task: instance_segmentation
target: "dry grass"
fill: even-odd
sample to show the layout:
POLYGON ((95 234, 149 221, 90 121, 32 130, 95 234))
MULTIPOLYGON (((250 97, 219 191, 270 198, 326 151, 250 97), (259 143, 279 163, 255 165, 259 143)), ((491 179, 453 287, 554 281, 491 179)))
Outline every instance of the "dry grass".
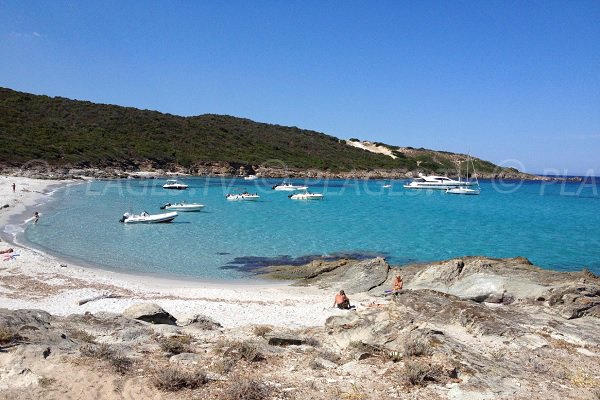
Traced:
POLYGON ((403 371, 403 379, 405 383, 411 386, 427 386, 427 384, 440 381, 444 374, 441 367, 424 362, 422 361, 410 360, 405 363, 403 371))
POLYGON ((405 357, 420 356, 426 356, 431 355, 433 351, 428 339, 424 336, 420 334, 415 335, 411 336, 404 342, 403 349, 403 353, 405 357))
POLYGON ((19 341, 23 339, 19 334, 15 332, 11 329, 7 327, 0 327, 0 346, 3 345, 7 345, 18 342, 19 341))
POLYGON ((212 366, 212 370, 217 373, 223 375, 227 374, 232 371, 234 366, 236 362, 230 358, 224 357, 222 357, 222 358, 214 362, 212 366))
POLYGON ((131 370, 134 364, 133 360, 112 349, 109 345, 104 343, 102 344, 92 344, 80 347, 80 354, 84 357, 91 358, 107 362, 112 368, 116 372, 120 374, 125 374, 131 370))
POLYGON ((244 359, 250 362, 258 361, 262 359, 262 356, 259 350, 259 345, 255 342, 250 340, 246 340, 241 342, 235 342, 226 350, 225 355, 235 357, 239 359, 243 358, 244 359))
POLYGON ((199 369, 189 370, 173 366, 167 366, 169 367, 158 369, 153 373, 153 382, 154 386, 161 390, 173 392, 185 389, 195 389, 209 382, 206 373, 199 369))
POLYGON ((95 337, 87 332, 83 330, 78 329, 68 330, 68 336, 72 339, 83 342, 88 343, 94 343, 95 341, 95 337))
POLYGON ((191 345, 193 340, 192 336, 187 334, 183 335, 174 336, 166 337, 161 337, 159 340, 159 344, 162 350, 171 354, 189 353, 194 351, 191 345))
POLYGON ((261 337, 265 337, 264 336, 272 331, 272 328, 269 326, 264 325, 254 326, 253 331, 254 335, 261 337))
POLYGON ((222 400, 265 400, 271 398, 274 393, 274 389, 260 380, 236 377, 233 377, 223 394, 222 400))

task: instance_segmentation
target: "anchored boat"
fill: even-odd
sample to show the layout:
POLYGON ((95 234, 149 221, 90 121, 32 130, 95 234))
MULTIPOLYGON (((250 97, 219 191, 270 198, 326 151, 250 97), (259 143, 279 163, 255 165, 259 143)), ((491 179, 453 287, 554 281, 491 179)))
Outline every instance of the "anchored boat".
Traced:
POLYGON ((125 213, 119 221, 120 222, 128 224, 135 223, 167 223, 172 221, 178 216, 177 212, 171 212, 153 215, 148 213, 144 211, 143 213, 139 214, 135 214, 125 213))
POLYGON ((179 203, 167 203, 160 207, 160 209, 167 210, 178 211, 189 212, 196 211, 200 211, 204 206, 203 204, 195 203, 189 203, 181 202, 179 203))

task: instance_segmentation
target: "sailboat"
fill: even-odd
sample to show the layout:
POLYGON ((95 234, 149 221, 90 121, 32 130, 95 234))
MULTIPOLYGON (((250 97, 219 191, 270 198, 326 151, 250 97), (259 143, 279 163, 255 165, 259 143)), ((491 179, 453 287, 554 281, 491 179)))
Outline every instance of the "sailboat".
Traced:
MULTIPOLYGON (((470 188, 469 186, 474 184, 469 181, 469 172, 468 174, 470 157, 468 157, 467 162, 466 177, 466 181, 463 186, 460 186, 446 189, 446 193, 450 194, 469 195, 479 195, 481 191, 478 180, 477 175, 475 173, 476 184, 476 188, 470 188)), ((471 159, 474 174, 475 172, 474 162, 471 159)), ((460 165, 459 167, 459 181, 460 179, 460 165)))

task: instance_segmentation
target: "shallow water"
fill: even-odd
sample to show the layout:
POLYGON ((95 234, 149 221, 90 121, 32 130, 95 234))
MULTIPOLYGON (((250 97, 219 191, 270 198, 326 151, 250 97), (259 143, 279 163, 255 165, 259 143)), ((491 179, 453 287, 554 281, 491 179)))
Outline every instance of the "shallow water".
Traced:
POLYGON ((356 256, 384 255, 392 263, 431 261, 467 255, 485 255, 495 257, 525 256, 539 266, 561 270, 578 270, 585 266, 600 274, 600 198, 597 185, 591 183, 483 182, 481 196, 448 195, 441 191, 411 191, 402 188, 403 181, 392 181, 392 189, 383 189, 384 181, 296 181, 309 184, 311 191, 325 193, 323 201, 296 201, 288 199, 289 192, 276 192, 270 189, 278 180, 247 181, 223 178, 188 178, 183 180, 191 188, 185 191, 168 191, 161 188, 166 180, 139 180, 97 181, 61 188, 43 208, 43 216, 37 225, 28 224, 24 233, 25 243, 67 258, 119 271, 148 273, 169 276, 227 280, 246 277, 256 267, 281 263, 305 262, 314 256, 352 253, 356 256), (126 225, 117 222, 125 211, 158 213, 162 204, 181 200, 206 204, 202 212, 182 213, 172 224, 126 225), (260 202, 233 202, 225 200, 225 194, 244 190, 260 193, 260 202))

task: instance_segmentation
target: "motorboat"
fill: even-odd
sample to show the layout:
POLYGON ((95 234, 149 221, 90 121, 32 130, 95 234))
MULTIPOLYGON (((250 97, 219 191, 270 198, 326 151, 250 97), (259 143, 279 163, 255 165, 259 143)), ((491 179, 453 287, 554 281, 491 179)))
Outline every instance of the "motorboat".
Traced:
POLYGON ((179 203, 167 203, 160 207, 160 209, 167 210, 180 211, 187 212, 196 211, 200 211, 204 206, 203 204, 195 203, 189 203, 181 202, 179 203))
POLYGON ((324 197, 324 195, 320 193, 313 193, 306 191, 308 192, 298 193, 292 194, 288 196, 290 199, 297 200, 322 200, 324 197))
POLYGON ((228 194, 226 197, 227 200, 234 201, 254 201, 259 199, 260 197, 257 193, 253 194, 245 192, 246 193, 236 194, 228 194))
POLYGON ((426 189, 445 190, 458 187, 469 186, 473 184, 472 182, 456 180, 443 176, 427 175, 419 174, 419 178, 414 178, 409 184, 403 185, 404 188, 409 189, 426 189))
POLYGON ((293 185, 288 183, 281 183, 283 184, 276 185, 272 187, 273 190, 280 191, 289 191, 306 190, 309 188, 306 186, 293 185))
POLYGON ((152 215, 144 211, 143 213, 139 214, 135 214, 125 213, 119 221, 120 222, 128 224, 131 223, 167 223, 172 221, 178 216, 177 212, 169 212, 160 214, 156 214, 152 215))
POLYGON ((179 182, 175 179, 169 179, 163 186, 164 189, 183 190, 187 189, 188 185, 179 182))
POLYGON ((244 176, 244 180, 255 180, 259 178, 255 175, 250 175, 248 176, 244 176))
POLYGON ((466 187, 457 187, 455 188, 451 188, 446 190, 445 192, 449 194, 470 195, 479 195, 480 193, 480 189, 473 189, 466 187))
POLYGON ((387 188, 385 189, 390 188, 393 186, 390 184, 386 184, 382 186, 384 187, 382 188, 387 188))

